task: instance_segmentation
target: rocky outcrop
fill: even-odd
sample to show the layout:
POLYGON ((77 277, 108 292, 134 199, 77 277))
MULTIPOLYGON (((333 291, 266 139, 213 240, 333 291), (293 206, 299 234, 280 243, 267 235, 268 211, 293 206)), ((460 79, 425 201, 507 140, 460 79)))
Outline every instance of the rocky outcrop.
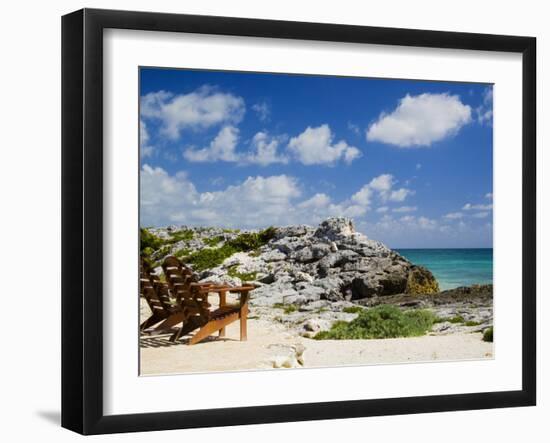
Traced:
MULTIPOLYGON (((275 228, 269 241, 256 250, 234 253, 217 266, 201 271, 200 275, 203 280, 239 285, 243 280, 252 282, 259 287, 252 292, 252 303, 262 307, 280 303, 303 305, 320 300, 339 301, 355 301, 396 294, 431 294, 439 292, 438 283, 429 270, 413 264, 403 257, 380 242, 369 238, 365 235, 356 231, 352 220, 340 217, 324 220, 316 229, 305 225, 301 225, 275 228)), ((216 228, 192 228, 172 226, 164 230, 155 230, 155 234, 164 239, 183 231, 187 232, 187 239, 177 242, 168 250, 162 251, 167 254, 176 254, 182 250, 192 252, 207 248, 218 248, 242 235, 250 234, 216 228)))
MULTIPOLYGON (((237 286, 246 282, 253 283, 257 288, 251 292, 251 315, 279 323, 305 337, 310 337, 327 330, 337 321, 352 321, 363 308, 367 309, 378 304, 391 304, 403 309, 431 309, 441 320, 433 328, 434 335, 482 330, 492 325, 492 286, 477 286, 440 292, 437 281, 429 270, 414 264, 382 243, 356 231, 352 221, 345 218, 329 218, 315 228, 303 225, 274 228, 267 233, 211 228, 174 227, 150 230, 152 234, 164 240, 165 244, 154 252, 153 259, 159 262, 167 255, 177 255, 185 261, 186 256, 208 251, 218 258, 216 251, 229 250, 211 267, 195 268, 201 280, 237 286), (246 250, 235 249, 241 244, 250 245, 246 250)), ((271 364, 276 367, 295 367, 299 363, 299 349, 276 349, 276 357, 271 364)))

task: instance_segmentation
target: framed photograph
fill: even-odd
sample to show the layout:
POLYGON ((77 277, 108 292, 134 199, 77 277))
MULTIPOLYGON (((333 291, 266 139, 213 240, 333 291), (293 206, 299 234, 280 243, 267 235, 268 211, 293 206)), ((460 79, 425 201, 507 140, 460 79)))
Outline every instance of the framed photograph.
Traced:
POLYGON ((84 9, 62 17, 62 220, 62 426, 83 434, 94 434, 536 405, 536 237, 535 78, 536 42, 534 38, 250 19, 84 9))

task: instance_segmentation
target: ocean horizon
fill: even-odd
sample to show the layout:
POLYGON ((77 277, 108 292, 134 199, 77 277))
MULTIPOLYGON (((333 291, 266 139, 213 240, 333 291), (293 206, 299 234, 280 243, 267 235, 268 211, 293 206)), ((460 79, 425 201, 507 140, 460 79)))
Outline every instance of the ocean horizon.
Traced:
POLYGON ((487 284, 493 282, 493 248, 432 248, 428 249, 412 248, 394 249, 394 250, 415 264, 423 266, 429 269, 434 275, 438 281, 441 290, 451 289, 462 286, 470 286, 474 284, 487 284))

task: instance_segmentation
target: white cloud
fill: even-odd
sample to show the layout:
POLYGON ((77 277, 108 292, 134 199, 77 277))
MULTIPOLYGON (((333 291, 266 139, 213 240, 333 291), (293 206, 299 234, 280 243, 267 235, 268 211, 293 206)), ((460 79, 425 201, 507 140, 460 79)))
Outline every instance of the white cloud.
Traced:
POLYGON ((154 152, 154 147, 148 144, 150 139, 148 131, 146 125, 144 121, 140 119, 140 123, 139 127, 140 131, 140 158, 144 158, 152 156, 154 152))
POLYGON ((451 212, 453 213, 449 213, 443 216, 445 219, 452 220, 460 219, 464 217, 464 214, 460 212, 451 212))
POLYGON ((301 191, 296 179, 285 175, 266 177, 249 177, 240 184, 230 186, 220 191, 199 193, 184 172, 171 175, 161 168, 144 165, 141 171, 141 226, 158 226, 174 224, 250 227, 265 226, 271 224, 286 224, 288 214, 293 212, 293 200, 301 196, 301 191))
POLYGON ((390 201, 399 202, 401 202, 405 200, 409 195, 413 195, 415 192, 409 189, 405 188, 400 188, 400 189, 392 191, 388 197, 390 201))
POLYGON ((417 211, 418 208, 415 206, 403 206, 395 208, 392 211, 396 213, 404 213, 417 211))
POLYGON ((487 193, 486 195, 485 193, 485 198, 492 200, 493 198, 493 194, 491 193, 487 193))
POLYGON ((392 189, 396 182, 392 174, 382 174, 374 178, 358 192, 351 199, 362 204, 369 204, 373 196, 376 195, 384 202, 390 201, 393 202, 403 202, 409 195, 414 195, 415 191, 407 188, 392 189))
POLYGON ((309 199, 299 204, 298 207, 305 209, 317 209, 326 207, 330 205, 331 201, 330 197, 326 194, 322 193, 318 193, 309 199))
POLYGON ((140 143, 144 145, 147 144, 149 140, 149 136, 146 125, 144 121, 140 119, 140 143))
POLYGON ((233 126, 224 126, 219 132, 217 136, 213 139, 208 147, 200 149, 189 148, 184 151, 184 157, 191 162, 211 162, 216 161, 237 162, 240 158, 235 151, 239 138, 239 129, 233 126))
POLYGON ((420 170, 422 168, 422 164, 418 163, 417 163, 415 167, 416 167, 416 170, 420 170))
POLYGON ((460 128, 471 121, 471 110, 470 106, 463 104, 458 95, 425 93, 417 96, 407 95, 401 99, 396 109, 388 114, 382 113, 376 122, 370 125, 367 131, 367 140, 380 142, 395 145, 403 148, 417 146, 429 146, 433 143, 444 139, 457 133, 460 128))
POLYGON ((359 126, 351 122, 348 122, 347 124, 347 128, 351 131, 356 135, 360 135, 361 132, 359 126))
POLYGON ((372 232, 377 236, 385 237, 389 233, 398 237, 403 236, 407 236, 415 232, 428 231, 433 231, 447 225, 440 225, 437 221, 424 216, 417 217, 413 215, 406 215, 396 219, 386 213, 378 222, 369 226, 366 230, 367 235, 372 232))
POLYGON ((270 117, 271 111, 270 107, 267 102, 262 102, 258 103, 255 103, 252 107, 253 111, 257 113, 259 120, 263 122, 268 121, 270 117))
POLYGON ((369 182, 369 187, 381 193, 386 193, 390 191, 393 185, 394 181, 392 174, 382 174, 372 179, 370 183, 369 182))
POLYGON ((487 218, 489 216, 489 212, 480 212, 472 215, 472 217, 477 218, 487 218))
POLYGON ((365 185, 357 192, 353 195, 351 199, 357 204, 365 206, 369 206, 370 205, 373 192, 369 185, 365 185))
POLYGON ((288 157, 279 154, 278 150, 280 143, 280 138, 272 137, 265 132, 258 132, 253 138, 250 145, 251 149, 247 152, 237 152, 237 147, 239 140, 239 129, 233 126, 225 126, 211 142, 209 146, 201 149, 191 148, 186 149, 183 154, 188 161, 195 162, 212 162, 221 161, 245 164, 257 164, 264 166, 275 163, 288 163, 288 157))
POLYGON ((280 138, 271 137, 265 132, 258 132, 253 138, 251 144, 253 150, 246 155, 243 162, 257 164, 264 166, 275 163, 288 163, 288 157, 279 154, 278 150, 280 143, 280 138))
MULTIPOLYGON (((381 185, 384 180, 378 177, 349 197, 337 202, 333 201, 330 196, 324 193, 319 193, 304 199, 302 189, 297 179, 286 175, 264 177, 260 176, 249 177, 242 182, 227 187, 218 191, 200 193, 183 171, 172 175, 163 169, 144 164, 141 171, 141 225, 146 226, 159 226, 173 224, 204 225, 249 228, 271 225, 283 225, 305 223, 314 225, 331 216, 361 217, 370 210, 371 200, 380 192, 370 187, 371 183, 381 185)), ((216 186, 224 183, 216 180, 216 186)), ((403 208, 397 211, 404 212, 403 208)))
POLYGON ((333 144, 333 135, 328 125, 325 124, 315 128, 307 127, 299 136, 291 138, 287 148, 294 156, 297 160, 306 165, 310 165, 321 164, 330 165, 335 163, 341 159, 346 163, 350 163, 361 156, 361 152, 356 147, 350 146, 343 140, 333 144))
POLYGON ((492 125, 493 115, 493 87, 487 87, 483 93, 483 101, 481 105, 476 108, 477 120, 480 125, 486 124, 490 126, 492 125))
POLYGON ((477 210, 486 211, 494 209, 492 204, 476 204, 466 203, 462 208, 462 210, 477 210))
POLYGON ((328 217, 333 216, 357 217, 366 214, 369 205, 356 203, 353 199, 344 201, 339 203, 334 203, 329 196, 323 193, 318 193, 309 199, 297 205, 291 216, 297 224, 306 222, 311 224, 315 224, 328 217))
POLYGON ((415 216, 409 215, 405 216, 402 216, 399 220, 402 222, 408 223, 412 223, 415 222, 416 219, 415 216))
POLYGON ((154 154, 155 151, 153 146, 148 145, 140 148, 140 154, 141 158, 145 158, 150 157, 154 154))
POLYGON ((242 98, 229 93, 222 93, 209 86, 204 86, 188 94, 175 95, 169 92, 161 91, 149 93, 141 97, 141 118, 160 120, 161 124, 160 132, 172 139, 177 139, 182 131, 186 129, 194 130, 207 128, 221 124, 235 124, 241 121, 245 112, 245 104, 242 98))
POLYGON ((385 206, 383 206, 376 209, 377 214, 378 213, 385 213, 389 211, 389 207, 385 206))
POLYGON ((146 164, 142 166, 140 177, 140 200, 141 222, 142 226, 153 226, 166 225, 176 222, 171 215, 184 207, 191 207, 197 202, 199 195, 195 187, 187 178, 186 173, 179 173, 173 176, 169 175, 165 170, 159 167, 152 167, 146 164))
POLYGON ((425 229, 434 229, 438 227, 438 225, 437 221, 426 217, 420 217, 416 220, 420 228, 425 229))

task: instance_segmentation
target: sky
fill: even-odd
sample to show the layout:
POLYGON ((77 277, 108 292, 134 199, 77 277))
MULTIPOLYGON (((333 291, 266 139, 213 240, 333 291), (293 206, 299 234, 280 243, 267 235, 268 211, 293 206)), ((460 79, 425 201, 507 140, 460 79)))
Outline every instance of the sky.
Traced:
POLYGON ((492 85, 484 84, 411 80, 146 68, 140 68, 140 226, 165 226, 169 225, 212 226, 247 229, 296 224, 314 225, 331 216, 345 216, 353 219, 357 230, 394 248, 492 247, 493 115, 492 85))

